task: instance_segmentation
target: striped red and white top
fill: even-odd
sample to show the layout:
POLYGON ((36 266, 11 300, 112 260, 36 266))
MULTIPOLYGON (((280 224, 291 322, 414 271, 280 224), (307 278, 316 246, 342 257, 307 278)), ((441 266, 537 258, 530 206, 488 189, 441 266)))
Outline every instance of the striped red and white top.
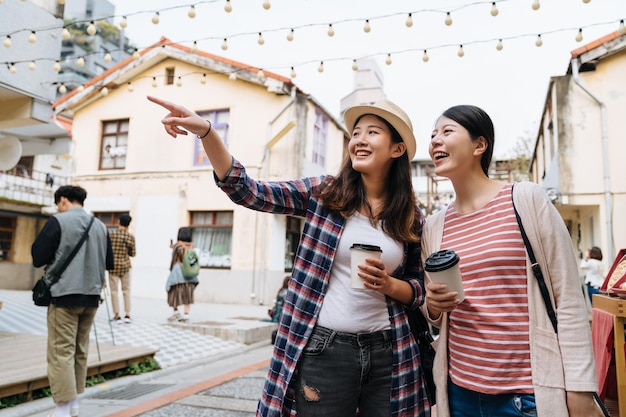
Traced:
POLYGON ((452 204, 447 210, 441 248, 455 250, 460 258, 460 269, 464 287, 465 299, 450 315, 449 352, 449 364, 450 378, 456 385, 475 391, 487 394, 518 393, 533 393, 529 343, 529 322, 527 288, 526 251, 512 206, 512 184, 507 184, 486 206, 470 214, 459 214, 452 204))

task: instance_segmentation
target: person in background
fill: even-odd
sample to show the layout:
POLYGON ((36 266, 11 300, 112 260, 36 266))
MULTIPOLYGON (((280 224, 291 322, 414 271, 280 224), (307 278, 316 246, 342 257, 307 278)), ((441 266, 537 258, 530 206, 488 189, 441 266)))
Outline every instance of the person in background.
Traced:
POLYGON ((585 272, 585 276, 584 283, 587 288, 587 293, 591 303, 593 294, 599 294, 600 290, 605 280, 604 271, 605 267, 602 261, 603 257, 601 249, 593 245, 586 253, 579 266, 581 270, 585 272))
POLYGON ((129 214, 122 214, 118 221, 118 229, 111 233, 110 237, 114 254, 115 266, 113 270, 109 271, 109 285, 111 296, 111 302, 114 315, 112 321, 118 324, 133 322, 130 315, 131 307, 131 283, 130 276, 131 264, 130 257, 134 257, 136 253, 135 239, 133 235, 128 232, 128 227, 132 219, 129 214), (119 297, 118 293, 120 282, 123 296, 125 315, 122 322, 120 314, 119 297))
POLYGON ((290 277, 289 275, 284 277, 282 285, 280 289, 278 290, 274 304, 272 308, 268 310, 268 314, 270 317, 272 322, 279 322, 286 294, 287 294, 287 290, 290 277))
MULTIPOLYGON (((55 417, 75 417, 79 415, 78 397, 85 389, 87 370, 87 358, 89 350, 89 335, 100 301, 100 296, 105 280, 105 270, 111 270, 114 266, 113 253, 106 226, 95 218, 86 239, 57 282, 51 286, 52 299, 47 312, 47 374, 53 399, 56 406, 55 417)), ((34 267, 45 266, 45 275, 50 276, 60 267, 79 241, 93 216, 83 209, 83 204, 87 193, 82 187, 67 185, 55 190, 54 199, 58 213, 49 218, 36 238, 31 249, 34 267)))
POLYGON ((186 279, 183 274, 181 265, 186 251, 193 249, 192 237, 190 228, 185 227, 179 229, 177 242, 171 246, 172 250, 172 256, 170 266, 170 273, 166 284, 166 288, 168 305, 173 309, 173 313, 168 319, 168 321, 188 322, 190 318, 190 307, 194 302, 194 295, 195 287, 200 283, 197 276, 192 279, 186 279), (179 306, 183 305, 183 315, 180 315, 179 306))
POLYGON ((436 120, 429 147, 436 175, 451 179, 456 198, 447 208, 429 217, 424 229, 422 249, 423 259, 442 248, 454 250, 458 254, 465 298, 461 303, 457 293, 448 291, 445 284, 431 282, 426 272, 426 299, 424 310, 440 331, 433 369, 437 390, 437 417, 529 416, 550 417, 589 417, 602 415, 593 398, 597 386, 590 330, 584 299, 579 285, 577 263, 569 233, 560 215, 541 186, 529 182, 511 183, 489 179, 489 173, 495 140, 493 123, 485 111, 475 106, 462 105, 449 108, 436 120), (558 322, 558 338, 549 319, 537 281, 530 267, 526 249, 515 215, 513 202, 519 214, 554 301, 558 322))
POLYGON ((269 371, 257 410, 257 416, 309 416, 416 417, 431 416, 417 345, 410 332, 406 308, 418 309, 423 301, 423 271, 420 256, 420 239, 423 217, 417 206, 412 186, 410 161, 415 155, 416 144, 410 120, 406 113, 392 102, 385 100, 369 105, 355 106, 345 110, 344 119, 350 135, 346 157, 337 176, 310 177, 289 181, 259 181, 249 177, 244 166, 231 155, 210 123, 189 109, 154 97, 148 99, 170 111, 162 121, 168 134, 174 137, 191 132, 200 139, 213 168, 217 185, 235 202, 249 208, 270 213, 304 217, 305 221, 281 317, 269 371), (365 282, 366 291, 351 288, 350 246, 354 243, 382 246, 382 259, 368 258, 360 265, 358 274, 365 282))

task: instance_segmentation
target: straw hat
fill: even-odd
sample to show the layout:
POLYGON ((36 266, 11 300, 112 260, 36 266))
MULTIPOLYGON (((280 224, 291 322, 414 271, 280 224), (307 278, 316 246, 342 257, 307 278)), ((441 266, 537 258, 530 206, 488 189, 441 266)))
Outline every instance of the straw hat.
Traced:
POLYGON ((388 100, 382 100, 370 105, 358 105, 347 109, 344 114, 344 122, 349 132, 353 130, 357 120, 362 116, 368 114, 372 114, 380 117, 384 119, 394 127, 400 135, 406 145, 409 161, 411 161, 415 155, 416 151, 416 141, 413 132, 412 124, 408 116, 400 107, 388 100))

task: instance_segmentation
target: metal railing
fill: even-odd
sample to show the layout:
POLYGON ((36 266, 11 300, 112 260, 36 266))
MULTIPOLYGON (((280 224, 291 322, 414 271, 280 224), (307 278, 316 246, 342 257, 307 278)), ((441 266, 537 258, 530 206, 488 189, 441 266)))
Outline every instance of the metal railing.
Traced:
POLYGON ((54 193, 59 186, 66 185, 71 183, 71 177, 42 172, 33 170, 29 172, 25 170, 12 170, 8 172, 0 172, 0 199, 10 201, 19 204, 28 204, 44 206, 49 206, 54 204, 54 193))

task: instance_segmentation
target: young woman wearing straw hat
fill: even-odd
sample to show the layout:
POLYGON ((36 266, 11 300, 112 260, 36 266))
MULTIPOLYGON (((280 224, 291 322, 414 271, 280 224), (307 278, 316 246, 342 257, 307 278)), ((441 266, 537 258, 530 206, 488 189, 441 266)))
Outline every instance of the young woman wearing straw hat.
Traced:
POLYGON ((423 300, 423 273, 420 256, 420 239, 423 217, 417 206, 412 187, 410 161, 415 154, 416 146, 410 119, 398 106, 386 100, 367 106, 352 107, 345 112, 344 120, 351 135, 346 159, 337 175, 305 178, 291 181, 267 182, 250 179, 241 163, 231 156, 219 136, 204 119, 184 107, 153 97, 147 98, 170 112, 162 121, 168 134, 174 137, 191 133, 199 135, 217 177, 217 184, 232 200, 251 208, 273 213, 301 216, 306 219, 289 285, 267 378, 257 412, 261 416, 297 416, 353 416, 359 413, 362 417, 395 416, 430 416, 430 405, 427 398, 416 345, 410 333, 405 308, 418 308, 423 300), (365 291, 351 288, 350 246, 355 242, 381 246, 382 259, 367 258, 366 263, 359 265, 359 275, 365 282, 365 291))

